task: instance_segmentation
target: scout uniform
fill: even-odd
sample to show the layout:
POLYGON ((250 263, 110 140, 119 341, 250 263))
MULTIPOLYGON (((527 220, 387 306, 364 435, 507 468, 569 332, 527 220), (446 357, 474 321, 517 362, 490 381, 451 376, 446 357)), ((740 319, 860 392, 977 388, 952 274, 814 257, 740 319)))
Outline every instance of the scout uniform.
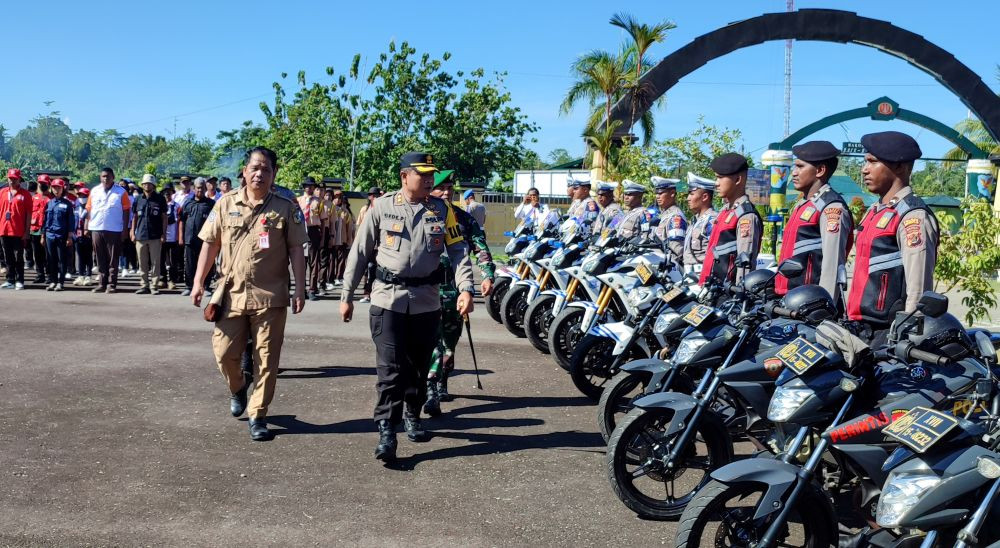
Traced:
MULTIPOLYGON (((354 222, 350 213, 344 205, 337 206, 334 201, 329 215, 331 259, 327 282, 332 283, 341 282, 346 263, 347 248, 353 242, 354 232, 354 222)), ((335 198, 340 192, 336 191, 335 198)))
MULTIPOLYGON (((617 231, 621 237, 628 239, 641 235, 645 235, 649 231, 648 216, 645 208, 640 204, 639 206, 629 209, 625 214, 618 226, 617 231)), ((641 195, 645 193, 645 188, 641 185, 628 180, 623 180, 623 194, 629 195, 633 194, 637 194, 641 195)))
MULTIPOLYGON (((913 193, 912 188, 907 185, 890 197, 884 196, 867 210, 859 226, 854 272, 847 304, 848 317, 853 320, 864 320, 879 328, 887 327, 898 311, 913 312, 923 292, 933 287, 933 273, 936 262, 939 229, 936 217, 923 201, 913 193)), ((866 135, 860 139, 866 150, 880 160, 894 163, 911 162, 919 158, 922 152, 913 138, 898 132, 890 131, 866 135)))
MULTIPOLYGON (((699 284, 704 285, 711 277, 722 283, 738 283, 746 272, 736 267, 737 257, 742 253, 749 255, 750 265, 747 272, 754 270, 761 243, 762 233, 762 221, 759 214, 747 196, 743 194, 722 208, 713 227, 701 274, 699 284)), ((735 153, 728 153, 714 159, 711 164, 712 169, 721 177, 747 171, 747 161, 743 156, 735 153)))
MULTIPOLYGON (((369 262, 376 262, 376 278, 371 295, 370 326, 376 350, 377 398, 374 415, 381 436, 376 456, 390 461, 395 455, 395 425, 403 418, 412 440, 418 440, 412 433, 420 431, 419 414, 426 397, 426 383, 431 355, 439 339, 440 307, 439 284, 446 280, 440 256, 446 252, 453 263, 458 290, 473 293, 473 274, 466 244, 451 208, 442 200, 431 197, 412 205, 400 190, 377 199, 366 213, 347 261, 341 301, 349 304, 369 262)), ((400 169, 414 169, 422 174, 436 171, 431 154, 409 152, 401 158, 400 169)))
MULTIPOLYGON (((653 233, 665 243, 672 254, 675 261, 679 264, 683 264, 684 243, 687 229, 687 219, 680 208, 675 204, 659 211, 660 221, 653 233)), ((676 186, 679 180, 653 176, 651 180, 654 186, 654 191, 658 194, 672 190, 676 190, 676 186)))
MULTIPOLYGON (((445 269, 446 280, 440 284, 441 317, 441 335, 439 343, 432 354, 428 381, 428 395, 424 410, 429 415, 436 415, 440 413, 439 401, 449 401, 453 398, 448 394, 447 385, 448 376, 454 368, 454 351, 462 332, 463 320, 457 311, 457 300, 459 292, 455 282, 451 259, 447 254, 441 254, 441 267, 445 269)), ((449 203, 470 252, 475 258, 484 279, 495 280, 496 267, 483 230, 471 214, 449 203)), ((454 172, 450 169, 435 174, 435 188, 450 178, 454 172)))
MULTIPOLYGON (((710 207, 696 215, 686 234, 684 244, 684 266, 686 272, 701 274, 706 253, 712 232, 713 226, 719 213, 710 207)), ((715 183, 689 179, 689 190, 699 189, 715 193, 715 183)))
MULTIPOLYGON (((799 276, 789 279, 779 273, 775 279, 775 294, 785 295, 789 288, 810 284, 820 285, 832 296, 835 303, 840 301, 837 279, 840 266, 845 264, 853 242, 854 226, 850 211, 843 197, 824 182, 816 192, 809 196, 803 196, 793 207, 784 231, 778 264, 787 259, 795 259, 803 264, 804 270, 799 276)), ((793 147, 793 152, 799 160, 811 163, 836 159, 840 152, 833 144, 826 141, 812 141, 793 147)))
POLYGON ((598 184, 598 193, 610 193, 612 196, 612 202, 602 208, 593 225, 592 230, 593 234, 601 234, 605 230, 615 230, 623 218, 624 214, 619 204, 614 201, 613 194, 615 186, 609 183, 602 183, 598 184))
POLYGON ((314 299, 317 289, 317 281, 320 268, 320 250, 322 243, 322 224, 319 212, 320 200, 314 196, 314 190, 316 186, 315 178, 307 177, 302 181, 303 195, 297 198, 297 203, 304 217, 307 233, 309 239, 307 251, 308 256, 307 262, 309 285, 309 297, 314 299))
POLYGON ((250 421, 262 421, 265 417, 274 393, 289 302, 289 250, 308 242, 303 213, 296 203, 270 191, 261 203, 255 204, 249 199, 247 186, 226 193, 216 202, 197 237, 203 242, 220 242, 223 275, 217 290, 225 292, 222 301, 223 316, 216 324, 213 336, 213 350, 219 368, 227 382, 231 393, 236 394, 245 389, 240 359, 250 336, 254 342, 255 382, 247 410, 250 421))

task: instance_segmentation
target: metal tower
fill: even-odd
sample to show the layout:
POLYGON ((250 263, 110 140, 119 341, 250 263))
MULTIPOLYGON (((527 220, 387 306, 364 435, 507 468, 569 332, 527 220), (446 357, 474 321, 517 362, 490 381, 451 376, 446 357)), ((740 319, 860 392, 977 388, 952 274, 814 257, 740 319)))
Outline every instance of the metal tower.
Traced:
MULTIPOLYGON (((792 52, 793 40, 789 39, 785 41, 784 86, 784 119, 783 136, 787 137, 790 133, 791 99, 792 52)), ((794 0, 786 0, 786 11, 790 12, 794 11, 794 0)))

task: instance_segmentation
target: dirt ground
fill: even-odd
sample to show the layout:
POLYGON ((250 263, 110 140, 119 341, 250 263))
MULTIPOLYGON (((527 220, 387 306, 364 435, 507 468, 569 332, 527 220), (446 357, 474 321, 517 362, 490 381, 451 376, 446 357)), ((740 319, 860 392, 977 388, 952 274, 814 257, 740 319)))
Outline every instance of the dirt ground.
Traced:
POLYGON ((135 279, 126 279, 114 296, 71 287, 59 294, 37 289, 0 294, 0 546, 274 545, 455 546, 644 546, 673 541, 674 524, 640 521, 617 500, 606 481, 603 444, 594 419, 595 406, 576 392, 567 375, 550 360, 491 320, 481 305, 473 315, 473 330, 485 390, 475 390, 468 344, 463 336, 457 358, 460 371, 450 386, 459 399, 445 406, 446 415, 427 422, 435 437, 426 444, 413 444, 400 435, 399 468, 389 469, 373 459, 374 352, 367 323, 367 305, 357 305, 354 323, 340 323, 334 298, 308 303, 303 314, 289 317, 276 396, 268 418, 278 437, 267 443, 250 441, 246 420, 229 416, 227 390, 211 356, 209 323, 176 291, 157 296, 134 296, 135 279))

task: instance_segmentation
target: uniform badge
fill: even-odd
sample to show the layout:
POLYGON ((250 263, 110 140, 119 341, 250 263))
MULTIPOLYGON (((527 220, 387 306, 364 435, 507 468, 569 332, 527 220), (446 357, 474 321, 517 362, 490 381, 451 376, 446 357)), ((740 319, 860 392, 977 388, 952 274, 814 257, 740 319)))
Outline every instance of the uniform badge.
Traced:
POLYGON ((840 226, 841 209, 829 209, 824 212, 826 219, 826 230, 831 233, 835 233, 839 232, 840 226))
POLYGON ((434 237, 432 241, 435 248, 441 245, 441 237, 434 237))
POLYGON ((816 209, 812 207, 806 207, 800 215, 800 219, 806 222, 810 222, 816 212, 816 209))
POLYGON ((587 210, 591 212, 594 212, 598 211, 597 207, 597 203, 593 201, 589 201, 588 203, 587 201, 587 210))
POLYGON ((881 216, 876 224, 876 228, 881 229, 885 229, 889 224, 891 220, 895 214, 893 211, 887 211, 881 216))
POLYGON ((395 206, 396 205, 402 205, 403 203, 403 198, 402 194, 396 194, 394 201, 395 206))
POLYGON ((751 218, 746 218, 739 221, 739 231, 740 237, 745 238, 750 237, 751 227, 751 218))
POLYGON ((907 247, 913 248, 918 247, 922 244, 922 238, 921 219, 917 218, 912 218, 904 221, 903 223, 906 243, 907 247))
POLYGON ((304 220, 304 217, 300 209, 296 209, 293 215, 293 222, 297 224, 301 224, 304 220))
POLYGON ((388 234, 386 237, 386 241, 385 242, 386 246, 390 246, 390 247, 394 245, 396 236, 392 234, 388 234))
POLYGON ((401 232, 403 229, 403 223, 399 222, 395 222, 391 224, 390 230, 394 232, 401 232))
POLYGON ((442 231, 442 227, 438 225, 431 225, 430 230, 432 234, 440 234, 442 231))
POLYGON ((678 229, 682 229, 686 228, 685 222, 683 218, 680 216, 675 216, 673 219, 672 224, 673 222, 673 228, 678 229))

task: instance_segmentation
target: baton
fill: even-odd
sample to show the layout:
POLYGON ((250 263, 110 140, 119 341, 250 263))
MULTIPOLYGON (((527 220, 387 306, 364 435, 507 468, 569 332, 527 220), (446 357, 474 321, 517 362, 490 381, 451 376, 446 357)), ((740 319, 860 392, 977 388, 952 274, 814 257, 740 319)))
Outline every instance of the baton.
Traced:
POLYGON ((476 380, 476 388, 482 390, 483 388, 480 379, 480 374, 473 342, 471 334, 471 324, 468 315, 464 315, 464 320, 467 336, 469 341, 472 358, 475 370, 476 380))

